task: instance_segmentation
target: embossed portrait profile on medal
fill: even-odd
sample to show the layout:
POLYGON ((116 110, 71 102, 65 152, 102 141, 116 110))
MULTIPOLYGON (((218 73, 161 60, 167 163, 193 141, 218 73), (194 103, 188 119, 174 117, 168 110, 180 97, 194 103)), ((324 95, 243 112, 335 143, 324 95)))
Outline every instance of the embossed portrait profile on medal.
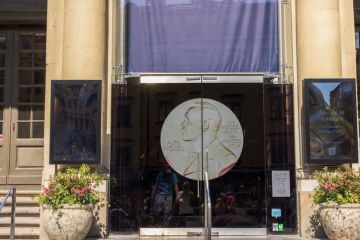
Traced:
POLYGON ((241 125, 234 113, 225 105, 215 100, 203 98, 199 98, 183 102, 170 112, 163 125, 161 132, 161 147, 166 160, 173 169, 182 176, 195 180, 202 180, 203 171, 208 171, 209 179, 215 179, 225 174, 233 168, 238 160, 242 151, 243 145, 243 133, 241 125))

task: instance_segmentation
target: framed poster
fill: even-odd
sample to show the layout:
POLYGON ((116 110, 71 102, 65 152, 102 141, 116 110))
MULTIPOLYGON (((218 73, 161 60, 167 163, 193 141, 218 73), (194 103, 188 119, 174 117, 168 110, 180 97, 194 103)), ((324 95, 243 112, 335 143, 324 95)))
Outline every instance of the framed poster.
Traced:
POLYGON ((94 164, 100 162, 100 142, 101 136, 100 132, 101 112, 101 81, 97 80, 53 80, 51 86, 51 117, 50 121, 51 126, 50 133, 50 164, 80 164, 85 163, 94 164))
POLYGON ((306 141, 307 163, 314 163, 329 164, 354 163, 358 162, 357 158, 358 154, 357 149, 356 101, 355 79, 304 79, 304 103, 305 113, 306 135, 306 141))

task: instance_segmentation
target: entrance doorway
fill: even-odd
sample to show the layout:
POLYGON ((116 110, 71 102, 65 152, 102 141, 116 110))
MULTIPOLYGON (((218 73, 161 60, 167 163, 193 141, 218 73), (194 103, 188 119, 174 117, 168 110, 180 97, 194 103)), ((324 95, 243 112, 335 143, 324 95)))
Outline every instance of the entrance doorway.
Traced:
POLYGON ((267 177, 265 161, 264 137, 263 84, 263 76, 202 75, 194 76, 179 75, 175 76, 152 75, 128 79, 126 84, 114 85, 113 90, 111 197, 110 219, 112 232, 125 231, 138 232, 142 235, 201 235, 204 224, 204 192, 203 173, 208 172, 210 180, 210 191, 212 207, 212 235, 265 235, 267 219, 266 189, 267 177))
POLYGON ((45 29, 0 29, 0 184, 8 185, 25 184, 41 184, 41 174, 43 163, 44 110, 45 90, 45 58, 46 40, 45 29))

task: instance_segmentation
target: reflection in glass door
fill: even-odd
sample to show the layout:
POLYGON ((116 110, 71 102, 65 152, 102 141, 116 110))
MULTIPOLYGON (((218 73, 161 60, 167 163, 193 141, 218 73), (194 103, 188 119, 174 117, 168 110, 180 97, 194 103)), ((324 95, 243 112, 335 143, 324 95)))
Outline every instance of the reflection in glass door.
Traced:
POLYGON ((197 142, 199 148, 191 152, 194 163, 193 167, 199 172, 201 157, 201 111, 189 113, 188 108, 193 106, 184 106, 181 112, 176 112, 177 106, 185 103, 192 99, 201 99, 201 84, 200 77, 194 76, 190 78, 180 76, 164 81, 160 78, 142 78, 140 87, 142 96, 141 111, 142 116, 140 122, 141 130, 140 137, 141 152, 145 157, 139 161, 142 176, 140 183, 140 199, 148 199, 147 205, 140 208, 140 224, 141 234, 157 234, 159 228, 172 228, 199 227, 203 226, 202 219, 202 187, 199 180, 189 179, 190 167, 179 163, 190 156, 180 154, 193 145, 192 140, 197 142))
MULTIPOLYGON (((199 145, 198 151, 194 153, 201 163, 202 152, 201 147, 201 111, 194 115, 184 114, 175 116, 176 120, 174 125, 169 125, 164 129, 164 123, 173 109, 180 104, 193 99, 201 99, 201 76, 180 76, 169 79, 162 77, 155 78, 156 85, 152 78, 142 78, 141 83, 136 79, 130 79, 126 85, 115 85, 113 89, 113 100, 112 163, 111 206, 110 215, 112 231, 137 231, 141 229, 144 234, 154 234, 168 228, 175 229, 189 227, 201 228, 203 224, 202 195, 203 190, 200 180, 194 180, 184 177, 182 173, 186 170, 186 166, 178 173, 171 157, 177 158, 176 153, 183 148, 180 141, 196 138, 199 145), (168 135, 175 138, 162 144, 161 138, 168 135), (168 153, 168 159, 163 155, 168 153)), ((191 146, 190 142, 186 145, 191 146)))
MULTIPOLYGON (((245 79, 238 76, 204 76, 202 81, 203 87, 203 98, 218 102, 222 104, 221 108, 228 109, 236 118, 222 110, 222 117, 217 135, 219 143, 228 149, 232 155, 236 156, 236 160, 227 170, 223 175, 217 177, 210 181, 210 187, 212 206, 212 226, 216 232, 221 235, 233 234, 238 235, 254 234, 261 235, 266 234, 266 207, 265 184, 264 135, 263 96, 263 85, 261 77, 256 77, 245 79), (239 136, 239 127, 243 134, 239 136)), ((210 152, 207 147, 204 143, 204 151, 210 152)), ((222 161, 213 157, 212 160, 222 161)), ((211 148, 213 145, 207 145, 211 148)), ((204 119, 206 119, 204 111, 204 119)))
POLYGON ((203 171, 209 172, 214 234, 222 235, 265 234, 266 225, 264 144, 262 86, 261 79, 256 83, 236 83, 236 78, 228 78, 222 82, 220 78, 197 76, 145 76, 140 79, 129 79, 127 85, 113 85, 113 102, 111 190, 111 207, 110 212, 111 230, 136 232, 140 229, 141 235, 198 235, 202 233, 203 221, 203 171))

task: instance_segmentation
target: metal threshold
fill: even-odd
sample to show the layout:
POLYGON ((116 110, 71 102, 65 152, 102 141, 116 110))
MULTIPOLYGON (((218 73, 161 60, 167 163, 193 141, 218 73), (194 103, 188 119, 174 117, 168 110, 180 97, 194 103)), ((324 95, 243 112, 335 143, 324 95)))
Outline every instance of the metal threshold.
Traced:
MULTIPOLYGON (((108 239, 116 240, 171 240, 182 240, 186 239, 197 240, 203 240, 204 238, 203 236, 199 237, 199 236, 195 237, 181 236, 140 236, 136 234, 134 235, 129 235, 111 234, 108 239)), ((252 237, 246 236, 223 236, 213 237, 213 239, 220 240, 242 240, 240 239, 253 240, 305 240, 308 238, 303 238, 296 235, 269 235, 267 236, 250 236, 252 237)))
MULTIPOLYGON (((203 235, 203 228, 195 228, 140 228, 140 236, 181 236, 194 237, 198 237, 203 235)), ((211 228, 212 236, 266 236, 267 231, 266 228, 211 228)))

